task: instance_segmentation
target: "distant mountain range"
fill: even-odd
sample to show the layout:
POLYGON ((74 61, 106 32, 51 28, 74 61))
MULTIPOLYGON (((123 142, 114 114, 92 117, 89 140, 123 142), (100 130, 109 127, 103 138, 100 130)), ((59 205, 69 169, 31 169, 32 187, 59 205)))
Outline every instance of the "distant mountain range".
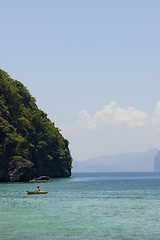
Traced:
POLYGON ((150 149, 144 152, 138 152, 122 153, 113 155, 109 155, 93 158, 91 158, 82 162, 74 160, 73 163, 73 167, 72 172, 150 172, 154 171, 154 158, 158 151, 158 149, 150 149))

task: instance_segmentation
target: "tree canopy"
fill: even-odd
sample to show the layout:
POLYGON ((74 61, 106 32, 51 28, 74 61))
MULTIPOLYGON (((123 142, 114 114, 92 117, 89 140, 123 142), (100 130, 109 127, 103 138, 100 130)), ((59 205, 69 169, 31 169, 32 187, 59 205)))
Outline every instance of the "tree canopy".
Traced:
POLYGON ((25 86, 20 82, 11 78, 7 73, 0 69, 0 179, 5 178, 9 163, 12 158, 19 157, 29 160, 34 163, 38 176, 47 174, 51 177, 56 177, 63 176, 67 172, 71 175, 72 158, 68 146, 68 140, 64 139, 59 130, 48 118, 46 113, 45 113, 37 107, 35 98, 31 96, 31 95, 25 86))

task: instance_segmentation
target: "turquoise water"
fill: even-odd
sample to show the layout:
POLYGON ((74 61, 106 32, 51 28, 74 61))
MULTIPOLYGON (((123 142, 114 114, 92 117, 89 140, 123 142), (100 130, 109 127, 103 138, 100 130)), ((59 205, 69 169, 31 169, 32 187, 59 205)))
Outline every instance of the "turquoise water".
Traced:
POLYGON ((113 240, 160 240, 160 173, 78 173, 74 173, 71 178, 57 179, 52 179, 45 183, 40 183, 41 190, 49 190, 48 195, 27 195, 25 191, 36 189, 37 183, 0 183, 0 240, 10 239, 21 240, 27 239, 28 240, 34 239, 55 240, 81 239, 98 240, 104 239, 113 240))

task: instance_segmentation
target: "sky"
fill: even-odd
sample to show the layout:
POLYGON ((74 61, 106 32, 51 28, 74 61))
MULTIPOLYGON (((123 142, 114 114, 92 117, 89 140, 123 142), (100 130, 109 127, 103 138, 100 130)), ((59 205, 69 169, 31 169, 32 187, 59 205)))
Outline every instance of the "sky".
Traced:
POLYGON ((69 145, 73 159, 81 161, 94 157, 124 152, 145 151, 151 148, 160 148, 160 28, 160 0, 154 0, 66 0, 13 0, 0 0, 0 68, 7 72, 12 78, 21 81, 35 98, 40 109, 47 113, 49 119, 60 129, 63 136, 69 140, 69 145))

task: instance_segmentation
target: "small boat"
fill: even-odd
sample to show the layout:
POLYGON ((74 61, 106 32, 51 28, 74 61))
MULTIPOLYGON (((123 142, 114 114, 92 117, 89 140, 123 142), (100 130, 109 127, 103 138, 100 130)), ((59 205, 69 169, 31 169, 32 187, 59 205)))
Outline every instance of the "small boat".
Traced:
POLYGON ((30 194, 47 194, 49 192, 47 191, 40 191, 34 190, 36 191, 28 191, 25 193, 30 194))

